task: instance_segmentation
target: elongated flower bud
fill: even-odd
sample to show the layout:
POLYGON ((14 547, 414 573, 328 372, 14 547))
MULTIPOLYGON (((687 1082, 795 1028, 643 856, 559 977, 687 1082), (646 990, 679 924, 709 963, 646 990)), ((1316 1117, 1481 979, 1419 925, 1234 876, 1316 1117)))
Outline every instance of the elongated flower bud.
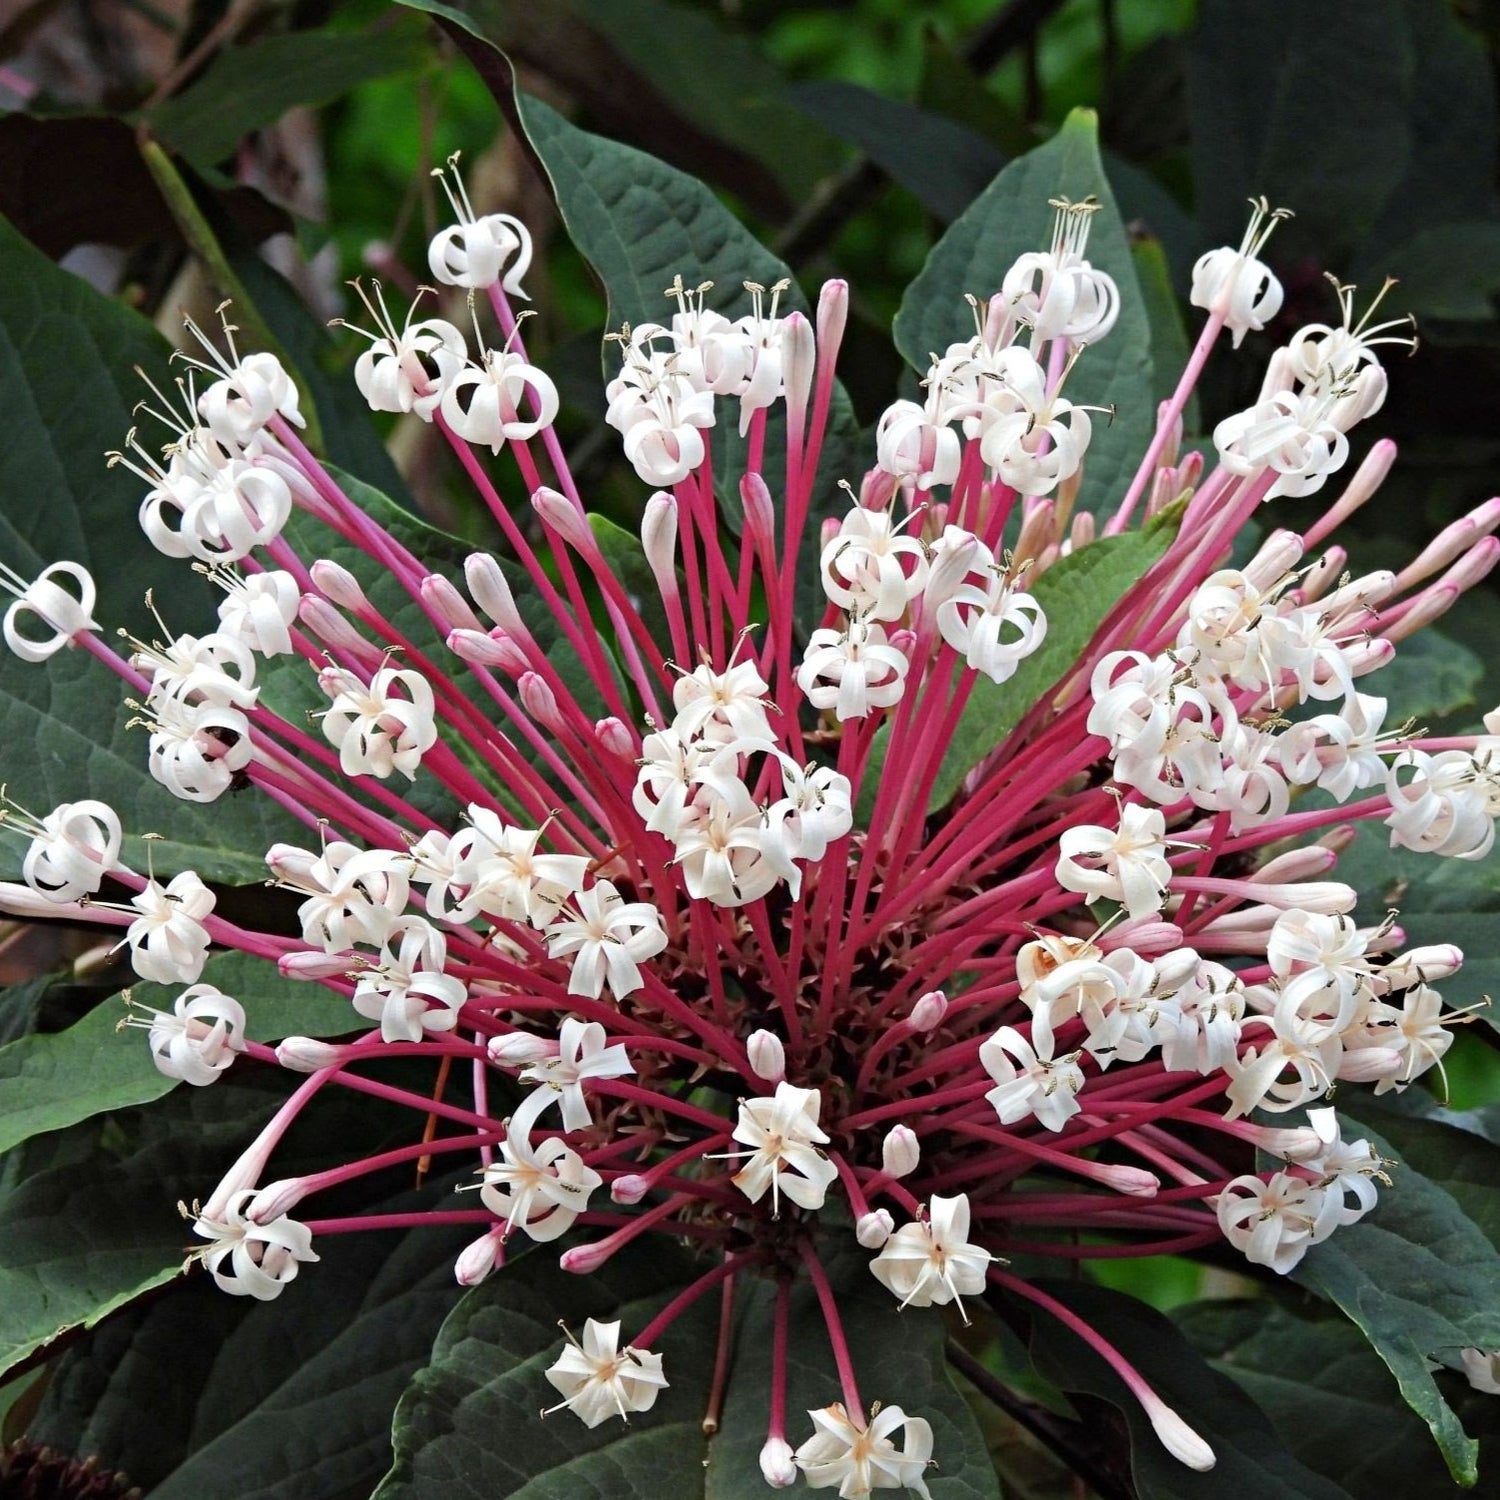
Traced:
POLYGON ((904 1177, 916 1170, 921 1158, 919 1139, 909 1127, 898 1124, 887 1133, 882 1144, 882 1169, 891 1176, 897 1178, 904 1177))
POLYGON ((759 1029, 752 1033, 747 1040, 746 1045, 751 1068, 757 1076, 771 1083, 778 1083, 785 1076, 785 1052, 782 1040, 769 1030, 759 1029))

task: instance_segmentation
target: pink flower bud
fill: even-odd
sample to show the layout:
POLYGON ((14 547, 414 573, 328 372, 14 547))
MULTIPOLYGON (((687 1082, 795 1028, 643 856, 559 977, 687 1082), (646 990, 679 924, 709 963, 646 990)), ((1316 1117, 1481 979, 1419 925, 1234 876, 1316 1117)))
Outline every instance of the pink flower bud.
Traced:
POLYGON ((577 508, 568 498, 556 490, 544 486, 538 488, 531 497, 533 507, 546 525, 555 531, 582 555, 592 560, 599 553, 596 541, 586 521, 577 508))
POLYGON ((1121 1193, 1139 1197, 1154 1197, 1160 1188, 1160 1179, 1153 1173, 1144 1169, 1120 1164, 1099 1164, 1087 1174, 1093 1179, 1121 1193))
POLYGON ((366 610, 370 606, 366 594, 353 574, 346 567, 327 559, 321 559, 313 562, 309 571, 313 582, 328 600, 339 607, 355 611, 366 610))
POLYGON ((1459 970, 1464 961, 1463 951, 1451 943, 1412 948, 1386 965, 1380 976, 1391 988, 1404 988, 1414 984, 1439 982, 1450 977, 1459 970))
POLYGON ((1253 881, 1267 883, 1305 881, 1331 871, 1337 863, 1337 854, 1326 846, 1314 845, 1291 850, 1273 859, 1246 878, 1253 881))
POLYGON ((594 728, 595 738, 602 747, 611 753, 626 759, 633 759, 637 753, 638 743, 631 730, 618 717, 610 716, 596 721, 594 728))
POLYGON ((497 560, 488 554, 474 553, 465 560, 465 575, 472 595, 479 606, 489 617, 511 634, 524 638, 528 633, 517 609, 511 589, 497 560))
POLYGON ((747 1040, 747 1050, 752 1071, 761 1079, 774 1083, 781 1081, 785 1073, 785 1052, 782 1040, 769 1030, 759 1029, 752 1033, 747 1040))
POLYGON ((1297 592, 1305 602, 1321 598, 1328 588, 1343 574, 1347 561, 1347 552, 1343 547, 1329 547, 1304 574, 1297 592))
POLYGON ((887 643, 894 649, 907 657, 911 657, 915 649, 917 637, 915 632, 908 628, 902 627, 890 631, 887 637, 887 643))
POLYGON ((266 1224, 290 1212, 306 1194, 310 1185, 307 1178, 289 1178, 276 1181, 261 1188, 249 1205, 246 1217, 257 1223, 266 1224))
POLYGON ((812 388, 815 360, 815 349, 813 329, 805 316, 799 312, 793 312, 783 321, 781 347, 782 351, 784 392, 788 411, 804 417, 812 388))
POLYGON ((283 977, 296 980, 313 981, 342 976, 348 972, 352 963, 351 955, 344 953, 327 953, 317 950, 300 950, 281 955, 277 962, 279 971, 283 977))
POLYGON ((497 668, 514 678, 530 667, 524 655, 507 634, 498 627, 489 632, 461 629, 452 630, 447 638, 448 648, 461 659, 475 665, 497 668))
POLYGON ((1407 1064, 1401 1052, 1393 1048, 1375 1047, 1363 1047, 1344 1051, 1340 1058, 1336 1074, 1339 1079, 1350 1082, 1371 1083, 1399 1076, 1407 1064))
POLYGON ((302 622, 328 647, 350 653, 358 662, 379 664, 380 652, 359 633, 357 629, 326 600, 312 595, 304 595, 297 612, 302 622))
POLYGON ((611 1186, 610 1195, 613 1201, 619 1204, 630 1205, 640 1202, 650 1189, 649 1179, 639 1174, 627 1174, 615 1179, 611 1186))
POLYGON ((538 723, 554 732, 559 732, 563 727, 556 697, 547 682, 536 672, 528 671, 521 675, 518 682, 521 701, 528 714, 538 723))
POLYGON ((347 1055, 348 1049, 330 1044, 321 1040, 303 1036, 292 1036, 284 1039, 276 1048, 277 1061, 289 1070, 310 1074, 338 1064, 347 1055))
POLYGON ((790 1444, 781 1436, 768 1437, 760 1452, 759 1459, 760 1470, 767 1485, 774 1488, 787 1488, 796 1483, 800 1473, 790 1444))
POLYGON ((925 1034, 941 1024, 948 1007, 947 999, 942 991, 931 991, 922 995, 914 1005, 908 1019, 908 1025, 914 1033, 925 1034))
POLYGON ((523 1032, 513 1032, 508 1034, 492 1037, 486 1045, 487 1058, 495 1066, 506 1068, 522 1068, 548 1058, 559 1056, 559 1043, 523 1032))
POLYGON ((646 501, 641 524, 641 541, 649 565, 665 598, 676 598, 678 591, 676 573, 676 549, 678 530, 677 503, 675 497, 664 491, 657 491, 646 501))
POLYGON ((834 277, 821 286, 815 315, 817 343, 825 363, 831 366, 837 355, 847 322, 849 299, 848 282, 834 277))
POLYGON ((893 1231, 894 1223, 892 1215, 883 1208, 861 1215, 856 1224, 856 1239, 863 1248, 877 1251, 885 1245, 893 1231))
POLYGON ((747 532, 765 555, 774 555, 775 517, 773 500, 762 476, 754 471, 745 474, 739 485, 747 532))
POLYGON ((497 1229, 487 1231, 461 1251, 455 1263, 455 1277, 460 1286, 471 1287, 478 1284, 494 1271, 503 1265, 505 1250, 504 1243, 497 1229))
POLYGON ((559 1257, 559 1265, 561 1269, 573 1274, 588 1275, 597 1271, 606 1263, 617 1247, 612 1241, 612 1236, 601 1240, 573 1246, 559 1257))
POLYGON ((919 1164, 921 1152, 918 1138, 908 1126, 898 1124, 887 1133, 882 1144, 882 1160, 883 1170, 892 1177, 899 1178, 909 1175, 919 1164))
POLYGON ((450 581, 441 575, 433 574, 422 578, 420 585, 421 597, 448 630, 480 631, 480 622, 468 603, 450 581))
POLYGON ((1263 542, 1255 555, 1243 570, 1245 578, 1256 590, 1267 591, 1300 562, 1304 552, 1302 539, 1294 533, 1283 529, 1271 533, 1263 542))
POLYGON ((1171 1454, 1186 1466, 1198 1471, 1206 1471, 1214 1467, 1216 1460, 1212 1447, 1179 1416, 1148 1388, 1144 1387, 1134 1392, 1150 1420, 1158 1438, 1171 1454))

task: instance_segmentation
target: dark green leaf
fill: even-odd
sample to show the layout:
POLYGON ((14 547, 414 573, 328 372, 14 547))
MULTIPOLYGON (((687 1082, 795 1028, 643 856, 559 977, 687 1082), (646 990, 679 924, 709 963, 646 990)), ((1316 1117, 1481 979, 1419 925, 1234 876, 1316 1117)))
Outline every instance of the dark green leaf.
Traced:
MULTIPOLYGON (((1036 580, 1032 592, 1042 605, 1048 621, 1048 633, 1039 651, 1023 662, 1013 678, 1000 685, 980 675, 951 738, 929 800, 929 809, 941 807, 955 794, 968 772, 1006 739, 1029 710, 1072 671, 1103 621, 1119 600, 1167 550, 1174 532, 1167 525, 1100 539, 1059 560, 1036 580)), ((872 747, 870 767, 862 780, 859 816, 869 818, 889 742, 888 729, 881 728, 872 747)))
MULTIPOLYGON (((119 445, 133 422, 132 408, 145 391, 131 367, 164 368, 167 348, 143 319, 47 261, 9 227, 0 222, 0 399, 7 414, 7 440, 0 448, 0 490, 14 500, 0 517, 0 556, 29 577, 60 558, 89 566, 100 591, 97 616, 107 628, 123 623, 144 635, 154 634, 142 597, 151 587, 173 622, 187 629, 209 614, 212 594, 185 566, 156 554, 135 525, 143 485, 122 468, 107 469, 103 453, 119 445)), ((122 684, 84 652, 73 649, 36 666, 0 651, 0 775, 12 797, 40 816, 62 802, 92 796, 112 804, 132 834, 155 830, 166 837, 154 847, 158 874, 192 866, 207 879, 244 880, 263 876, 257 853, 288 831, 288 819, 254 797, 207 806, 176 800, 147 774, 145 732, 127 729, 122 684)), ((24 839, 0 837, 0 865, 14 874, 25 851, 24 839)), ((125 856, 143 866, 142 848, 132 841, 125 856)))
POLYGON ((1496 298, 1500 293, 1500 221, 1473 221, 1423 226, 1417 232, 1371 254, 1370 277, 1388 275, 1399 278, 1401 306, 1426 317, 1484 322, 1495 317, 1496 298))
POLYGON ((1117 407, 1112 425, 1096 418, 1078 504, 1095 512, 1119 500, 1140 462, 1155 426, 1150 331, 1128 244, 1098 152, 1094 113, 1075 109, 1054 139, 1010 164, 945 233, 906 292, 893 328, 898 350, 916 370, 925 373, 932 355, 973 334, 973 317, 963 295, 990 296, 1017 255, 1049 245, 1052 231, 1051 199, 1096 197, 1102 206, 1093 217, 1087 252, 1091 262, 1111 275, 1118 284, 1122 308, 1112 333, 1085 352, 1069 382, 1068 397, 1078 403, 1117 407))
MULTIPOLYGON (((1403 1405, 1392 1377, 1353 1325, 1339 1317, 1303 1318, 1272 1301, 1228 1301, 1199 1302, 1179 1309, 1172 1315, 1194 1346, 1217 1370, 1233 1379, 1270 1418, 1280 1439, 1302 1462, 1341 1486, 1355 1500, 1444 1500, 1453 1494, 1452 1480, 1419 1420, 1403 1405)), ((1500 1439, 1500 1402, 1471 1391, 1462 1403, 1466 1421, 1483 1425, 1482 1451, 1485 1471, 1495 1460, 1490 1447, 1500 1439)))
POLYGON ((272 36, 223 51, 188 89, 152 109, 146 117, 154 133, 198 165, 211 166, 230 154, 242 136, 274 123, 295 106, 326 104, 360 83, 419 67, 425 58, 419 31, 405 25, 361 32, 301 31, 272 36))
MULTIPOLYGON (((1396 1172, 1393 1185, 1382 1190, 1378 1210, 1310 1250, 1293 1278, 1337 1304, 1357 1324, 1394 1375, 1408 1404, 1429 1425, 1455 1480, 1472 1486, 1476 1477, 1477 1445, 1469 1438, 1432 1377, 1429 1360, 1456 1365, 1462 1347, 1500 1348, 1500 1253, 1449 1192, 1414 1170, 1396 1172)), ((1399 1160, 1401 1153, 1365 1122, 1365 1130, 1378 1151, 1399 1160)))
POLYGON ((1426 628, 1404 642, 1391 662, 1361 682, 1360 691, 1387 698, 1386 723, 1396 726, 1410 717, 1423 726, 1433 720, 1473 707, 1477 701, 1477 691, 1485 673, 1485 662, 1477 653, 1433 628, 1426 628))
MULTIPOLYGON (((1132 255, 1150 329, 1154 385, 1151 395, 1159 403, 1171 397, 1190 355, 1190 347, 1179 301, 1173 289, 1166 257, 1161 242, 1153 238, 1136 238, 1132 244, 1132 255)), ((1193 434, 1199 430, 1198 400, 1195 390, 1183 408, 1184 433, 1193 434)))
POLYGON ((848 82, 831 80, 798 84, 787 92, 794 108, 858 148, 943 222, 954 220, 1003 168, 1005 159, 995 146, 967 126, 918 106, 848 82))
POLYGON ((1079 1337, 1043 1311, 1031 1309, 1031 1351, 1039 1373, 1065 1390, 1103 1397, 1121 1410, 1129 1426, 1132 1468, 1140 1500, 1221 1500, 1224 1496, 1275 1497, 1279 1500, 1346 1500, 1344 1492, 1303 1464, 1280 1443, 1265 1415, 1226 1377, 1215 1373, 1193 1350, 1170 1319, 1128 1296, 1082 1282, 1047 1281, 1042 1288, 1095 1328, 1139 1371, 1158 1393, 1214 1450, 1217 1464, 1207 1472, 1193 1471, 1176 1460, 1163 1447, 1140 1406, 1117 1374, 1079 1337))

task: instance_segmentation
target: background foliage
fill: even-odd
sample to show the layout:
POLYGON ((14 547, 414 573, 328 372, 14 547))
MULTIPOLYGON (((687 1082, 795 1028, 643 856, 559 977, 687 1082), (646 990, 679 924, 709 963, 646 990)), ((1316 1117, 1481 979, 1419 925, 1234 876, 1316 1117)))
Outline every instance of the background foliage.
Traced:
MULTIPOLYGON (((408 292, 441 208, 429 170, 462 146, 475 199, 518 212, 539 234, 532 334, 566 399, 560 428, 593 508, 628 524, 639 488, 599 437, 601 325, 659 312, 656 293, 686 254, 735 295, 740 276, 780 274, 753 236, 808 289, 837 274, 853 285, 842 441, 850 445, 942 340, 923 282, 963 286, 1037 236, 1012 159, 1041 182, 1076 143, 1058 130, 1073 105, 1097 105, 1102 158, 1089 187, 1120 210, 1096 248, 1151 316, 1116 332, 1112 390, 1150 368, 1159 383, 1185 346, 1179 295, 1198 250, 1239 236, 1245 197, 1262 191, 1299 213, 1270 249, 1289 298, 1269 338, 1335 313, 1324 271, 1370 284, 1401 276, 1392 304, 1421 320, 1421 357, 1392 367, 1392 397, 1378 424, 1402 445, 1399 469, 1357 521, 1356 560, 1379 566, 1487 495, 1500 465, 1493 393, 1500 378, 1500 209, 1495 156, 1500 7, 1488 0, 969 0, 697 5, 660 0, 303 0, 20 0, 0 28, 0 376, 9 430, 0 451, 0 553, 20 566, 92 545, 121 551, 100 578, 118 616, 139 625, 151 554, 130 537, 135 488, 98 462, 128 423, 134 361, 159 362, 183 306, 203 314, 228 294, 248 339, 280 350, 303 376, 316 428, 333 460, 462 539, 488 535, 420 423, 372 432, 347 376, 357 348, 319 325, 351 308, 344 280, 370 271, 408 292), (672 222, 630 226, 598 182, 629 179, 685 195, 672 222)), ((460 1304, 447 1232, 344 1237, 319 1269, 317 1295, 246 1308, 175 1274, 183 1231, 171 1203, 202 1188, 276 1103, 275 1086, 249 1070, 209 1091, 169 1091, 138 1048, 110 1050, 121 973, 65 930, 8 927, 0 949, 0 1406, 4 1434, 100 1457, 158 1496, 283 1500, 474 1495, 646 1494, 758 1494, 753 1435, 725 1427, 705 1471, 673 1437, 687 1405, 587 1446, 548 1436, 519 1458, 510 1423, 531 1420, 531 1360, 552 1334, 527 1313, 558 1273, 522 1261, 460 1304)), ((922 1385, 949 1460, 934 1495, 994 1495, 985 1450, 1010 1496, 1135 1495, 1443 1496, 1500 1448, 1500 1412, 1453 1373, 1462 1344, 1500 1345, 1500 1120, 1492 1107, 1496 1031, 1483 1021, 1450 1058, 1448 1100, 1417 1093, 1354 1112, 1406 1164, 1376 1221, 1347 1230, 1292 1285, 1246 1276, 1244 1263, 1126 1265, 1053 1290, 1110 1332, 1220 1448, 1220 1468, 1205 1478, 1169 1463, 1110 1374, 1077 1340, 997 1306, 964 1331, 908 1317, 906 1390, 922 1385)), ((141 822, 167 817, 114 712, 85 682, 21 672, 0 666, 5 746, 36 745, 28 796, 48 806, 71 789, 49 779, 85 759, 141 822)), ((1500 875, 1394 856, 1374 838, 1349 856, 1375 915, 1396 901, 1414 941, 1457 940, 1473 959, 1447 996, 1459 1004, 1494 988, 1500 875)), ((1435 730, 1467 728, 1500 698, 1494 590, 1483 589, 1371 685, 1435 730)), ((287 919, 241 852, 276 836, 254 805, 228 804, 157 850, 229 884, 220 907, 287 919)), ((332 1134, 379 1149, 395 1120, 323 1104, 289 1141, 287 1171, 319 1165, 332 1134)), ((300 1032, 338 1029, 273 974, 252 969, 219 982, 300 1032)), ((1259 372, 1244 360, 1209 367, 1196 433, 1248 399, 1259 372)), ((671 1273, 660 1263, 589 1279, 590 1305, 649 1304, 671 1273)), ((1138 399, 1111 436, 1128 452, 1151 413, 1138 399)), ((400 1208, 412 1180, 394 1173, 375 1187, 400 1208)), ((202 609, 173 576, 173 613, 202 609)))

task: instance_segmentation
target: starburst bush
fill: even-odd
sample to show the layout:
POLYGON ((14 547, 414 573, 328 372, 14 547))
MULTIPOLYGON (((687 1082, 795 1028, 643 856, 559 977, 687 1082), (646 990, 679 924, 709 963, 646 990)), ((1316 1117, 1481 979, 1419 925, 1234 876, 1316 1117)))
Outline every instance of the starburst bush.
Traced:
MULTIPOLYGON (((367 282, 352 381, 369 408, 431 423, 495 525, 495 546, 471 551, 426 528, 326 456, 304 376, 227 307, 168 363, 129 319, 43 271, 5 293, 15 327, 70 299, 98 340, 100 391, 141 361, 142 408, 109 461, 138 480, 140 529, 176 568, 153 586, 153 626, 121 641, 111 613, 148 583, 42 519, 8 544, 7 681, 23 682, 5 752, 14 868, 0 911, 95 926, 140 982, 35 1054, 16 1140, 168 1091, 238 1089, 249 1132, 195 1130, 191 1101, 162 1116, 160 1146, 204 1161, 185 1202, 188 1280, 318 1321, 324 1267, 375 1232, 442 1261, 465 1295, 397 1414, 396 1462, 379 1495, 701 1493, 737 1496, 801 1483, 855 1497, 901 1488, 934 1500, 997 1493, 979 1426, 942 1371, 945 1340, 979 1401, 1025 1386, 996 1320, 1029 1330, 1038 1370, 1062 1387, 1128 1400, 1143 1493, 1164 1469, 1258 1492, 1326 1494, 1248 1407, 1215 1412, 1186 1358, 1077 1274, 1118 1259, 1186 1254, 1319 1290, 1364 1327, 1464 1478, 1474 1460, 1428 1361, 1494 1389, 1495 1281, 1460 1308, 1450 1290, 1494 1268, 1493 1249, 1385 1144, 1380 1122, 1437 1111, 1422 1083, 1475 1011, 1442 998, 1466 958, 1453 942, 1412 943, 1382 900, 1380 849, 1435 862, 1487 859, 1500 806, 1500 732, 1436 737, 1392 710, 1377 673, 1496 563, 1500 501, 1463 516, 1394 570, 1353 570, 1335 536, 1396 460, 1388 441, 1351 460, 1350 434, 1382 409, 1386 358, 1415 344, 1396 289, 1338 287, 1341 323, 1302 327, 1271 353, 1258 396, 1189 445, 1183 416, 1215 346, 1255 349, 1283 302, 1263 251, 1286 210, 1254 202, 1241 244, 1205 249, 1190 282, 1197 342, 1158 403, 1146 383, 1142 296, 1084 116, 1004 174, 933 254, 895 329, 921 380, 861 436, 836 376, 851 291, 830 280, 811 304, 706 195, 631 152, 588 155, 587 138, 533 104, 527 114, 586 254, 624 232, 634 285, 607 340, 606 423, 639 481, 634 531, 592 514, 555 428, 560 395, 524 324, 529 230, 443 175, 453 218, 431 243, 428 287, 405 299, 367 282), (1391 1283, 1407 1253, 1442 1295, 1391 1283), (274 890, 243 899, 257 867, 274 890)), ((172 1272, 161 1268, 51 1319, 81 1322, 172 1272)), ((97 463, 60 427, 52 438, 70 474, 97 463)))

